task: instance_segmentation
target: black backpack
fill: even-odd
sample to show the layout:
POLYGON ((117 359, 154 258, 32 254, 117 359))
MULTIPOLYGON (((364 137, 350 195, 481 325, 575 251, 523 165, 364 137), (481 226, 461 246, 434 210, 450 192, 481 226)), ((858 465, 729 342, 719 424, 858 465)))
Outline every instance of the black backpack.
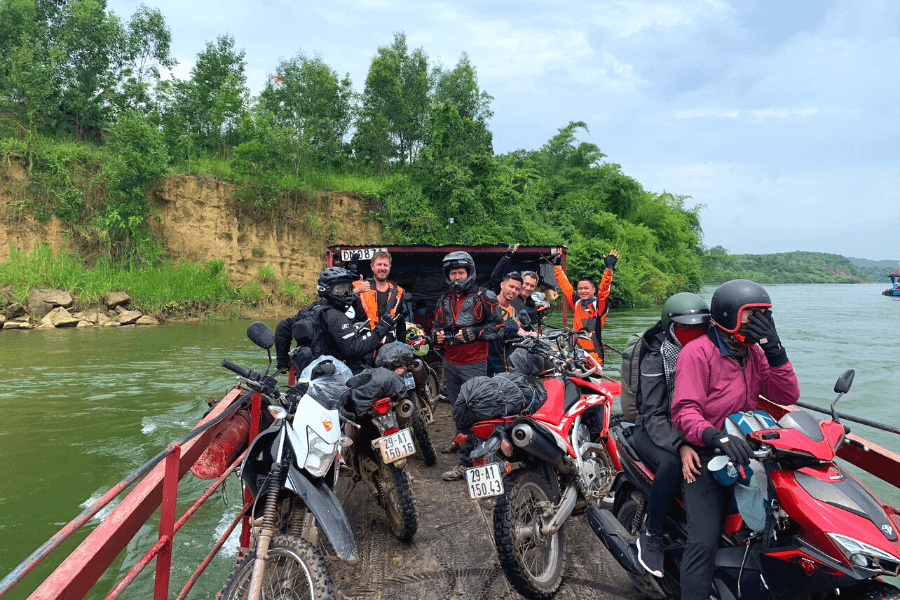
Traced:
POLYGON ((621 389, 620 396, 620 404, 626 421, 633 423, 637 420, 639 409, 636 405, 640 371, 639 366, 640 362, 643 337, 647 329, 632 335, 628 340, 623 350, 620 374, 621 389))
POLYGON ((298 346, 289 353, 295 375, 299 377, 300 373, 314 360, 327 352, 323 338, 323 328, 321 320, 322 312, 331 307, 315 302, 308 305, 299 311, 297 320, 292 324, 292 335, 298 346))

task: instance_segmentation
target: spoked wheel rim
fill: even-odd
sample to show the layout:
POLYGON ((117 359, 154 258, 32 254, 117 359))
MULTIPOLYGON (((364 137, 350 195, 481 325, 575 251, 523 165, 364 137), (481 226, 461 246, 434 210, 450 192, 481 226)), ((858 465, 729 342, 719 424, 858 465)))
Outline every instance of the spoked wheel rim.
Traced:
MULTIPOLYGON (((272 548, 267 555, 266 565, 261 589, 260 600, 310 600, 314 598, 314 583, 312 575, 307 566, 298 554, 286 548, 272 548)), ((250 588, 251 578, 249 573, 242 588, 239 598, 246 598, 250 588)), ((249 567, 252 573, 252 561, 249 567)))
POLYGON ((559 536, 555 534, 548 537, 540 533, 542 522, 541 516, 543 511, 538 504, 550 501, 545 492, 539 485, 529 481, 523 483, 510 506, 510 520, 516 552, 523 567, 534 581, 541 583, 548 583, 555 578, 558 564, 561 554, 559 550, 559 536))

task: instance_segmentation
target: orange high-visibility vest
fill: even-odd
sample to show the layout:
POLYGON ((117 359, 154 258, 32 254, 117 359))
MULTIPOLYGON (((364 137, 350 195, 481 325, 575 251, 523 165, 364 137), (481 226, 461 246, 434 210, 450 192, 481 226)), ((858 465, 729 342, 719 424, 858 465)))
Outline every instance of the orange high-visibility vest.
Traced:
MULTIPOLYGON (((555 266, 554 270, 557 283, 574 313, 573 330, 587 329, 595 339, 596 319, 600 318, 600 329, 604 326, 608 310, 607 299, 609 295, 612 276, 612 270, 606 269, 603 274, 597 293, 597 297, 586 303, 582 302, 577 296, 561 266, 555 266)), ((596 360, 601 361, 596 349, 597 339, 590 340, 579 340, 579 344, 589 352, 596 360)))
MULTIPOLYGON (((360 301, 373 330, 377 324, 380 317, 378 313, 377 291, 374 279, 367 279, 370 285, 371 290, 359 294, 360 301)), ((400 301, 404 292, 403 288, 394 283, 389 281, 388 297, 385 306, 391 307, 389 311, 390 316, 395 316, 400 309, 400 301)), ((362 282, 354 282, 354 287, 356 287, 362 282)))

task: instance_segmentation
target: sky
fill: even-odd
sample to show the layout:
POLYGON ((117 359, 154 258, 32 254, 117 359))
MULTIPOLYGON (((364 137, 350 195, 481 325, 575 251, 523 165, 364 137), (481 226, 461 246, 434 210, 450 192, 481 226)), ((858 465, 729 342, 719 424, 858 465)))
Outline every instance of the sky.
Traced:
MULTIPOLYGON (((491 129, 496 153, 539 148, 569 122, 584 121, 589 127, 578 139, 596 144, 607 158, 653 193, 668 192, 689 197, 686 206, 702 204, 701 220, 706 247, 723 246, 732 253, 769 253, 802 250, 835 253, 858 258, 900 260, 900 3, 895 0, 820 0, 801 2, 767 0, 513 1, 455 0, 451 3, 398 0, 351 0, 340 2, 309 2, 305 0, 144 0, 162 11, 173 34, 174 75, 187 78, 198 53, 219 35, 229 34, 246 53, 248 84, 256 95, 282 58, 317 55, 342 76, 347 73, 360 92, 377 47, 391 44, 395 32, 405 32, 409 48, 422 48, 432 63, 452 67, 465 52, 476 68, 481 89, 493 95, 491 129)), ((108 0, 108 8, 126 20, 139 5, 135 0, 108 0)))

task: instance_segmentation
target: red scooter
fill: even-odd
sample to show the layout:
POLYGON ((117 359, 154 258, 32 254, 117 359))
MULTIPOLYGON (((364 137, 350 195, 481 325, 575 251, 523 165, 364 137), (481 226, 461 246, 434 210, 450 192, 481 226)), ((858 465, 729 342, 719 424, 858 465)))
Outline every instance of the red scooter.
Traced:
MULTIPOLYGON (((837 450, 844 443, 862 444, 845 436, 850 431, 840 423, 833 406, 850 388, 855 371, 849 370, 838 379, 834 389, 838 395, 831 407, 832 418, 820 422, 804 410, 786 413, 777 423, 764 410, 732 414, 726 423, 730 435, 743 433, 756 449, 755 456, 763 468, 753 469, 761 480, 759 509, 763 514, 756 531, 748 526, 734 502, 726 508, 713 582, 716 596, 719 600, 744 599, 877 598, 900 599, 900 589, 878 578, 900 574, 900 519, 888 506, 850 473, 834 461, 837 450)), ((643 594, 656 598, 680 598, 679 573, 687 535, 684 505, 679 494, 666 521, 663 578, 653 577, 638 562, 634 543, 644 519, 653 476, 631 439, 631 424, 622 424, 611 431, 623 469, 613 485, 615 496, 612 512, 597 508, 588 509, 588 519, 593 529, 643 594)))
POLYGON ((565 547, 564 524, 570 516, 590 506, 599 506, 608 494, 619 466, 607 436, 613 396, 619 393, 619 384, 594 378, 601 366, 576 343, 581 333, 563 328, 541 337, 529 337, 513 345, 539 357, 545 367, 542 376, 548 398, 537 411, 527 416, 511 416, 474 423, 471 430, 477 444, 471 455, 474 466, 465 473, 472 498, 495 499, 493 520, 494 536, 500 562, 510 584, 526 598, 546 598, 556 593, 562 580, 565 547))

